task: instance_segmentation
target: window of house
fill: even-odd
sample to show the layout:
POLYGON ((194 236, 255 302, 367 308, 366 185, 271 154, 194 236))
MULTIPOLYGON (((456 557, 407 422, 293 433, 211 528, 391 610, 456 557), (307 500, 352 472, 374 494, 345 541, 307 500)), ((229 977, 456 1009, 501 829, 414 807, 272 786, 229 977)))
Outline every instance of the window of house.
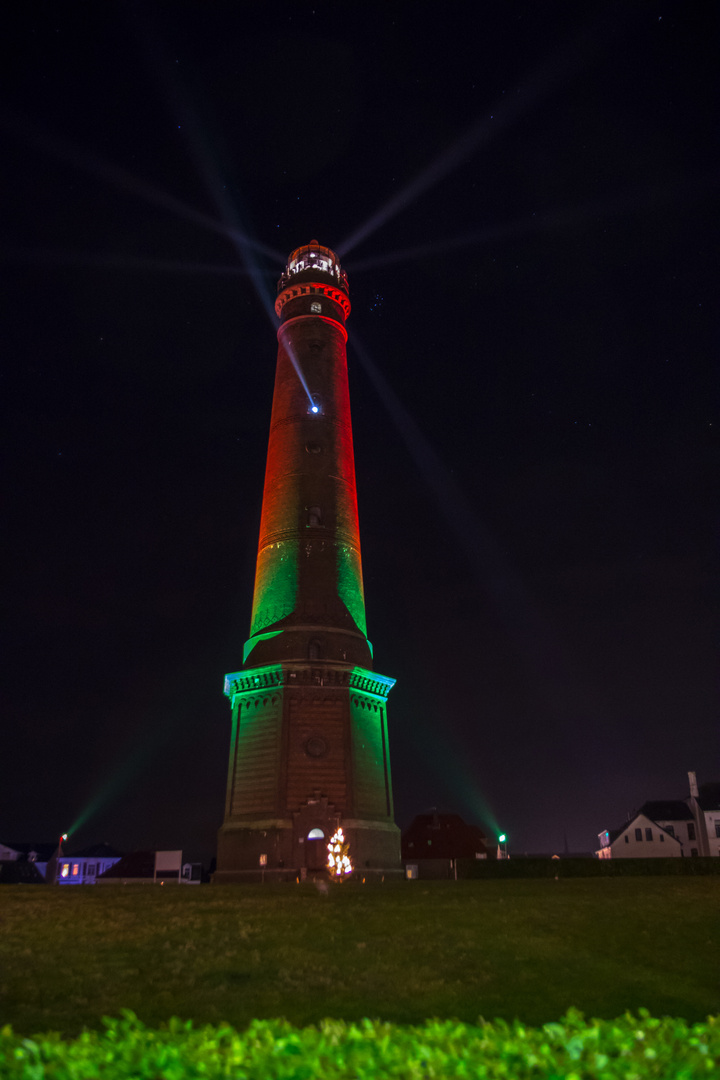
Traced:
POLYGON ((641 842, 643 838, 642 835, 642 829, 640 828, 636 828, 635 831, 635 839, 637 842, 641 842))
POLYGON ((652 829, 650 828, 646 828, 645 831, 645 839, 650 843, 653 839, 652 829))
POLYGON ((720 838, 720 819, 715 820, 715 829, 716 837, 720 838))
POLYGON ((79 872, 79 863, 76 863, 72 864, 72 876, 78 876, 79 872))
POLYGON ((670 825, 666 825, 666 830, 670 835, 674 837, 675 835, 674 830, 674 826, 670 825))
POLYGON ((688 823, 687 827, 688 833, 688 839, 692 841, 696 839, 695 827, 694 823, 688 823))
POLYGON ((664 836, 661 831, 659 834, 659 838, 660 842, 664 842, 664 836))
POLYGON ((626 834, 624 838, 625 843, 629 844, 629 836, 626 834))
POLYGON ((87 870, 88 876, 94 876, 95 874, 95 864, 89 864, 87 870))
POLYGON ((70 866, 71 865, 67 863, 63 863, 61 871, 61 877, 65 878, 68 877, 70 866))

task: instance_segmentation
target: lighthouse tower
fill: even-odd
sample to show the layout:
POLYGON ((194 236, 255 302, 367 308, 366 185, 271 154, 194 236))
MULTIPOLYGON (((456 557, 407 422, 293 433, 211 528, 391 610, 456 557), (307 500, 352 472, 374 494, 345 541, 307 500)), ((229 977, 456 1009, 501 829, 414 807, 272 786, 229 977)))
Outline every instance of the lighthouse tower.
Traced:
POLYGON ((354 866, 366 877, 400 871, 399 831, 394 823, 385 701, 395 681, 372 670, 372 650, 366 630, 346 352, 346 320, 350 310, 347 279, 334 252, 314 241, 293 251, 278 286, 279 343, 261 521, 250 635, 245 645, 242 670, 226 676, 225 691, 232 705, 232 728, 225 817, 219 834, 216 882, 302 879, 325 870, 328 842, 338 825, 343 828, 354 866))

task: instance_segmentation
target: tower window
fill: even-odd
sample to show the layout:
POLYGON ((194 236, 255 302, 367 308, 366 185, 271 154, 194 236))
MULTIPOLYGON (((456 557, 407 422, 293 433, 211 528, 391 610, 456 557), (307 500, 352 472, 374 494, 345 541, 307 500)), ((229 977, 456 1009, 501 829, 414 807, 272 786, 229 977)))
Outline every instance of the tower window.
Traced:
POLYGON ((308 833, 307 840, 323 839, 326 837, 322 829, 318 828, 314 828, 308 833))
POLYGON ((322 512, 320 507, 315 506, 308 508, 307 516, 307 527, 318 527, 322 526, 322 512))
POLYGON ((315 640, 310 641, 308 648, 308 658, 311 660, 318 660, 322 659, 322 646, 319 640, 315 639, 315 640))
POLYGON ((306 444, 305 448, 306 452, 310 454, 315 455, 322 453, 322 447, 320 444, 311 442, 306 444))
POLYGON ((322 306, 320 302, 315 301, 310 304, 310 311, 316 314, 320 314, 322 310, 322 306))
POLYGON ((312 758, 322 758, 327 752, 328 748, 325 740, 318 736, 312 736, 305 741, 304 746, 305 753, 312 758))

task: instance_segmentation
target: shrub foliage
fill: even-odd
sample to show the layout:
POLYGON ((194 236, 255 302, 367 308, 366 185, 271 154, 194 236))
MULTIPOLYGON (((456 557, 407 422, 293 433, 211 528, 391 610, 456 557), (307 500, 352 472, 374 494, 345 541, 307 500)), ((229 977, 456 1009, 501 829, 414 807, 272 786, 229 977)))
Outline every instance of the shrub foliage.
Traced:
POLYGON ((717 1078, 720 1055, 720 1017, 690 1026, 681 1019, 655 1019, 645 1010, 610 1021, 585 1020, 582 1014, 571 1009, 561 1021, 536 1028, 500 1021, 472 1026, 453 1020, 429 1021, 419 1026, 403 1026, 368 1020, 352 1023, 328 1019, 316 1026, 298 1028, 283 1020, 254 1021, 242 1033, 229 1026, 200 1026, 174 1019, 157 1030, 143 1025, 129 1010, 119 1019, 106 1019, 103 1032, 86 1032, 67 1042, 55 1033, 22 1038, 7 1027, 0 1031, 0 1076, 9 1080, 76 1080, 80 1078, 186 1080, 232 1077, 241 1080, 304 1080, 344 1078, 406 1078, 414 1080, 457 1077, 515 1080, 586 1080, 630 1080, 717 1078))

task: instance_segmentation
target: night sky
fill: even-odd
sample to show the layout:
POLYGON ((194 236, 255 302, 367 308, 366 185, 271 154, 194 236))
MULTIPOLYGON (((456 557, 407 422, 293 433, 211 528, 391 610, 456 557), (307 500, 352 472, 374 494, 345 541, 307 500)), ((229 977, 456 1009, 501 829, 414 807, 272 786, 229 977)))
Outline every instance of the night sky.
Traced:
POLYGON ((378 671, 397 678, 388 709, 397 822, 402 826, 432 805, 509 834, 510 852, 594 851, 598 835, 648 798, 685 798, 689 768, 702 780, 720 780, 717 710, 717 383, 710 363, 716 344, 717 32, 710 3, 510 3, 499 4, 17 4, 5 22, 2 107, 2 403, 4 570, 0 840, 48 840, 73 827, 72 846, 107 841, 119 848, 170 847, 209 860, 223 813, 230 721, 222 676, 240 667, 249 621, 276 352, 275 323, 266 310, 289 250, 314 238, 338 251, 351 283, 349 363, 368 626, 378 671))

